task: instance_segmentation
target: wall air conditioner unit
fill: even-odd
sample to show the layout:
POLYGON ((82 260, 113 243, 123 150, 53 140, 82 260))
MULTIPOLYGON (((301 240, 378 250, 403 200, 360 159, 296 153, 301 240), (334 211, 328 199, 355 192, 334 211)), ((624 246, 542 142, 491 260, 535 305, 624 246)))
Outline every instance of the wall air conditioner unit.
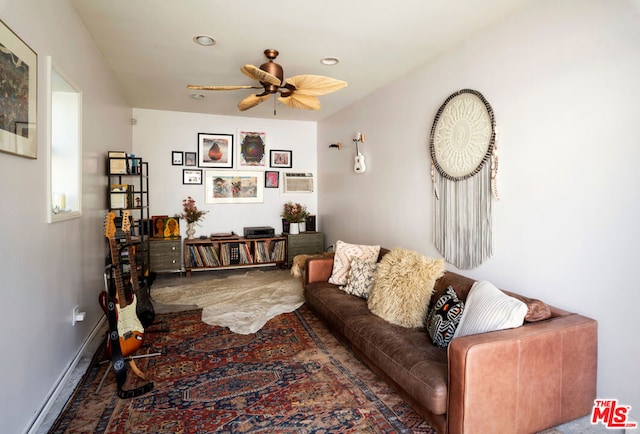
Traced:
POLYGON ((306 173, 284 172, 284 193, 312 193, 314 190, 314 178, 312 173, 306 173))

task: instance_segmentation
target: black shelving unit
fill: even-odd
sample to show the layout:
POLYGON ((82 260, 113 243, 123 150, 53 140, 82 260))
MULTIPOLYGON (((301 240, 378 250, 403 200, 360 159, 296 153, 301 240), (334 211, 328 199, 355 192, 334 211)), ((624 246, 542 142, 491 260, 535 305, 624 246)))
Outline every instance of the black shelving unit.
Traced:
POLYGON ((142 278, 148 276, 150 260, 149 203, 149 190, 148 163, 139 157, 119 156, 107 156, 107 165, 108 181, 107 188, 107 209, 115 213, 116 217, 121 217, 126 209, 132 218, 131 235, 132 239, 137 245, 136 261, 139 271, 138 276, 142 278))

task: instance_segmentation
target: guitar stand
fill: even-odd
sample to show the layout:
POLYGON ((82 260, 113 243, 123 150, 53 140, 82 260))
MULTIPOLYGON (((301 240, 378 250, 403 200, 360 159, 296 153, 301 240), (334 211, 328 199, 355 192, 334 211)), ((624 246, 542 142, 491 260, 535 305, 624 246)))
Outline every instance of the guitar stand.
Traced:
MULTIPOLYGON (((144 380, 149 381, 148 377, 139 370, 133 361, 136 359, 138 359, 158 356, 162 354, 159 352, 152 353, 144 355, 138 355, 130 356, 123 359, 129 363, 134 373, 144 380)), ((113 362, 110 360, 105 360, 98 363, 101 365, 109 362, 109 366, 105 372, 99 384, 94 392, 97 396, 106 379, 106 378, 110 371, 113 366, 113 362)))
MULTIPOLYGON (((118 388, 118 396, 121 398, 130 398, 135 397, 150 391, 153 387, 153 382, 135 365, 135 359, 151 357, 162 354, 158 352, 144 355, 131 355, 123 358, 120 347, 118 333, 115 331, 117 327, 117 315, 115 309, 115 303, 112 301, 108 301, 106 311, 109 322, 109 332, 107 335, 108 344, 111 343, 111 360, 106 360, 100 363, 109 363, 109 367, 105 372, 94 394, 98 394, 110 370, 113 369, 116 377, 118 388), (127 373, 125 362, 128 362, 130 369, 139 377, 148 383, 131 390, 123 390, 126 379, 127 373)), ((104 275, 105 291, 109 300, 115 297, 113 289, 109 284, 109 277, 112 277, 113 269, 112 263, 105 267, 104 275)))

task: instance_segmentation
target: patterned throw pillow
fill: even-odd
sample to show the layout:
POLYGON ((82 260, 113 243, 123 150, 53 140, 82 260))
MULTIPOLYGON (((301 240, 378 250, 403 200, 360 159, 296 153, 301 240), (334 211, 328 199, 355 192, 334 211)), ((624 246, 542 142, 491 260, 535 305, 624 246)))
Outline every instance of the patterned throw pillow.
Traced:
POLYGON ((439 347, 446 347, 453 338, 454 334, 462 316, 464 308, 464 303, 458 297, 453 287, 449 286, 444 294, 438 299, 429 313, 425 325, 434 344, 439 347))
POLYGON ((364 260, 360 258, 354 258, 351 262, 346 285, 339 288, 349 294, 367 299, 371 289, 374 285, 375 271, 377 267, 377 263, 364 260))
POLYGON ((336 244, 333 267, 331 276, 327 282, 337 285, 346 285, 348 273, 352 259, 357 257, 368 262, 375 263, 378 257, 380 249, 379 245, 372 246, 351 244, 338 240, 336 244))
POLYGON ((489 282, 482 281, 474 283, 467 297, 464 312, 453 338, 463 336, 519 327, 523 325, 525 316, 528 311, 527 305, 523 302, 502 292, 489 282))

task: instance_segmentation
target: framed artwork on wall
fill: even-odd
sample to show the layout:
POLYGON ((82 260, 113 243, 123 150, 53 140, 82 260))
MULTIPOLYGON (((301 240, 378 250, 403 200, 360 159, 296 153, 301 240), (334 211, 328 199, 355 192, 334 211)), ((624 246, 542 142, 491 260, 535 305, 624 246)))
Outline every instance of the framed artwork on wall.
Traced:
POLYGON ((183 184, 195 184, 202 185, 202 169, 183 169, 183 184))
POLYGON ((185 152, 185 166, 196 166, 197 164, 197 153, 195 152, 185 152))
POLYGON ((279 186, 279 172, 277 171, 265 171, 265 188, 278 188, 279 186))
POLYGON ((232 134, 220 134, 198 133, 198 142, 197 146, 198 158, 198 166, 206 168, 233 168, 234 143, 232 134))
POLYGON ((205 203, 262 203, 263 200, 264 172, 238 171, 227 171, 205 170, 205 203))
POLYGON ((262 167, 266 165, 266 133, 262 132, 255 132, 241 131, 239 135, 239 156, 240 166, 253 166, 262 167))
POLYGON ((168 217, 164 219, 164 238, 175 238, 180 237, 180 228, 179 219, 175 217, 168 217))
POLYGON ((288 150, 270 150, 270 167, 275 168, 292 168, 292 151, 288 150))
POLYGON ((0 77, 2 77, 2 104, 0 104, 0 151, 28 158, 37 159, 37 153, 37 68, 37 54, 0 20, 0 77))
POLYGON ((165 220, 169 217, 166 215, 155 215, 151 217, 153 227, 152 228, 151 236, 155 238, 164 238, 164 232, 165 226, 164 228, 165 220))
POLYGON ((183 165, 183 152, 179 151, 172 151, 172 165, 183 165))

